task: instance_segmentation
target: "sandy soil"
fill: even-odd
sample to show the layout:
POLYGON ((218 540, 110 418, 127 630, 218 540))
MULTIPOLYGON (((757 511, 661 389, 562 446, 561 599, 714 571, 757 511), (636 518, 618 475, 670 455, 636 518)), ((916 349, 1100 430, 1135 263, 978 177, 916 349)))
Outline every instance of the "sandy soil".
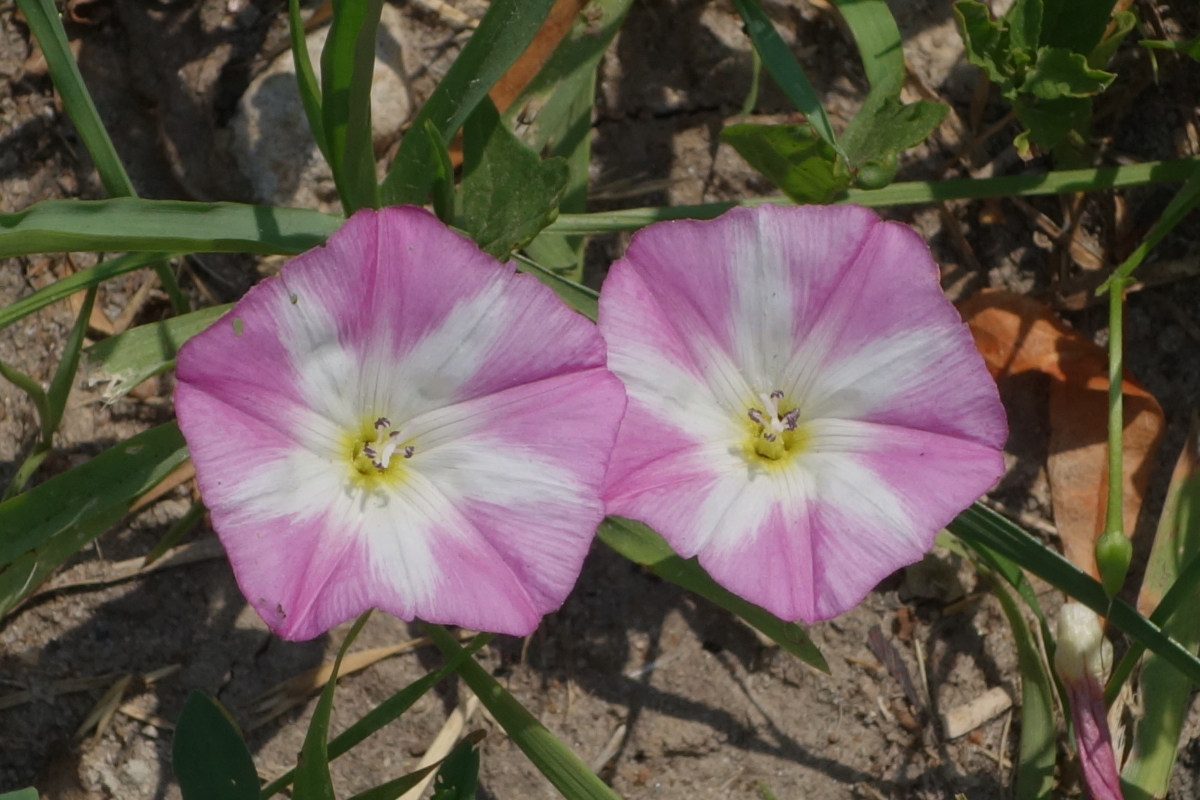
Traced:
MULTIPOLYGON (((1019 729, 1019 718, 1005 713, 966 736, 946 741, 937 715, 998 686, 1020 697, 1014 646, 999 607, 970 569, 943 553, 888 579, 855 611, 811 629, 833 672, 824 676, 767 644, 729 615, 630 564, 598 543, 571 598, 526 642, 502 638, 485 652, 484 662, 536 715, 627 798, 889 798, 1006 798, 1019 729), (868 644, 872 627, 902 661, 915 688, 915 704, 868 644)), ((278 641, 245 605, 223 560, 212 559, 123 582, 40 594, 0 623, 0 792, 35 782, 51 798, 179 798, 170 770, 170 723, 194 688, 210 692, 248 729, 258 694, 332 656, 346 628, 302 645, 278 641), (100 736, 72 742, 73 733, 113 681, 173 665, 179 670, 149 686, 135 678, 118 713, 100 736), (63 680, 96 678, 86 690, 59 693, 63 680)), ((251 200, 253 188, 232 157, 230 126, 241 94, 285 38, 284 3, 273 0, 99 0, 77 3, 90 22, 71 25, 83 71, 140 192, 149 197, 251 200)), ((737 116, 750 81, 750 47, 726 0, 639 0, 604 60, 593 134, 592 208, 704 202, 767 193, 771 187, 717 138, 721 125, 737 116)), ((1034 212, 1062 221, 1059 198, 1039 198, 1024 209, 1007 201, 890 210, 888 216, 912 224, 929 239, 954 300, 989 285, 1055 298, 1076 327, 1103 339, 1105 314, 1062 299, 1084 274, 1035 226, 1034 212)), ((0 211, 16 211, 47 197, 101 198, 102 189, 10 2, 0 4, 0 211)), ((1144 516, 1152 522, 1200 388, 1200 279, 1200 221, 1193 215, 1156 254, 1189 265, 1180 278, 1130 297, 1128 362, 1166 408, 1169 428, 1144 516)), ((1129 45, 1118 55, 1119 82, 1100 104, 1096 127, 1106 163, 1196 155, 1200 64, 1162 57, 1156 82, 1143 52, 1129 45)), ((978 72, 965 63, 948 0, 891 0, 917 82, 954 106, 957 121, 905 157, 899 179, 931 178, 955 149, 1008 111, 995 94, 975 96, 978 72)), ((866 89, 851 40, 823 0, 777 0, 765 5, 817 84, 838 126, 851 116, 866 89)), ((56 446, 37 478, 58 474, 133 433, 170 418, 170 380, 164 377, 110 406, 81 374, 56 446)), ((465 692, 453 679, 333 767, 340 797, 366 788, 412 767, 465 692)), ((1052 538, 1045 473, 1044 385, 1026 380, 1003 387, 1014 419, 1009 473, 991 499, 1052 538)), ((426 96, 462 41, 443 16, 402 2, 405 81, 415 102, 426 96)), ((424 648, 380 662, 340 682, 333 727, 340 730, 394 691, 441 662, 435 650, 424 648)), ((144 554, 187 507, 190 487, 182 487, 101 538, 73 561, 73 572, 144 554)), ((0 332, 0 359, 48 381, 73 314, 64 302, 0 332)), ((495 724, 480 714, 470 724, 486 730, 480 797, 547 798, 557 795, 495 724)), ((248 256, 204 256, 187 260, 182 281, 198 305, 235 299, 266 269, 248 256)), ((261 776, 274 777, 294 762, 312 706, 311 701, 247 733, 261 776)), ((37 434, 33 408, 15 388, 0 382, 0 483, 8 480, 37 434)), ((0 306, 89 264, 88 256, 0 259, 0 306)), ((1049 168, 1046 160, 1022 166, 1009 144, 1017 128, 1011 123, 952 168, 958 174, 990 175, 1049 168)), ((1200 713, 1192 708, 1172 798, 1200 798, 1200 713)), ((1110 256, 1121 247, 1108 192, 1086 200, 1082 228, 1110 256)), ((1159 7, 1136 3, 1139 14, 1177 38, 1197 33, 1196 9, 1179 0, 1159 7)), ((1151 222, 1172 195, 1168 187, 1122 192, 1133 227, 1151 222)), ((380 614, 367 627, 356 650, 408 640, 420 631, 380 614)), ((117 319, 146 278, 135 274, 105 285, 100 307, 117 319)), ((596 237, 589 246, 589 280, 597 283, 628 237, 596 237)), ((782 94, 765 78, 756 115, 772 122, 791 118, 782 94)), ((155 290, 135 321, 161 319, 168 306, 155 290)), ((1048 611, 1060 603, 1056 591, 1041 587, 1048 611)), ((482 13, 479 2, 455 2, 469 15, 482 13)), ((212 536, 202 525, 189 538, 212 536)))

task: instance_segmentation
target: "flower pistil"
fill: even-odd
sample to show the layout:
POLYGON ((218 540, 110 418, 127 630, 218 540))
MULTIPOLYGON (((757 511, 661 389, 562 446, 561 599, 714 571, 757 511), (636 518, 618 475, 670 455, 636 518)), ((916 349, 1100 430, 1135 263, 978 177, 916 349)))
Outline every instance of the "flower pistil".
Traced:
POLYGON ((759 393, 761 407, 751 407, 746 413, 752 424, 752 440, 748 449, 757 456, 770 461, 779 461, 790 453, 794 455, 803 447, 804 436, 803 431, 798 429, 801 408, 785 401, 783 390, 775 390, 770 393, 759 393))

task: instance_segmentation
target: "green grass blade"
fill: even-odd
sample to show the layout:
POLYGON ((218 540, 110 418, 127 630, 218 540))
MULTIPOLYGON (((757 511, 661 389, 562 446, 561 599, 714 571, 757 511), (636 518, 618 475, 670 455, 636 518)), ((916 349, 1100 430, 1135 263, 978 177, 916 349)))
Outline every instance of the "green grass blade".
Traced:
POLYGON ((312 66, 310 54, 308 50, 304 25, 300 12, 299 0, 289 0, 289 31, 298 88, 311 133, 327 163, 332 163, 324 131, 321 103, 320 88, 312 66))
POLYGON ((348 800, 394 800, 419 784, 443 762, 439 761, 435 763, 393 780, 354 795, 348 800))
POLYGON ((1200 160, 1193 160, 1194 166, 1191 174, 1186 183, 1173 198, 1154 225, 1136 249, 1105 282, 1096 291, 1098 296, 1114 285, 1123 286, 1153 247, 1200 202, 1200 160))
MULTIPOLYGON (((1195 419, 1171 481, 1143 582, 1140 598, 1150 603, 1161 596, 1150 619, 1162 624, 1165 631, 1194 653, 1200 645, 1200 573, 1194 567, 1200 560, 1200 473, 1197 450, 1199 445, 1197 424, 1195 419)), ((1145 800, 1165 797, 1176 758, 1191 689, 1188 681, 1156 654, 1145 658, 1140 677, 1142 714, 1134 730, 1132 752, 1122 771, 1122 786, 1126 800, 1145 800)), ((1109 688, 1119 688, 1119 682, 1109 688)))
POLYGON ((360 615, 348 633, 340 648, 328 680, 321 694, 311 719, 301 751, 296 771, 293 798, 297 800, 336 800, 328 764, 330 757, 328 753, 327 739, 334 694, 343 658, 371 615, 371 610, 360 615))
POLYGON ((746 30, 762 59, 763 64, 779 86, 821 137, 838 151, 836 138, 820 99, 803 70, 763 10, 759 0, 734 0, 734 4, 746 25, 746 30))
POLYGON ((599 293, 589 287, 577 283, 554 272, 518 253, 513 255, 517 263, 517 269, 532 274, 556 292, 567 305, 594 321, 597 317, 599 293))
POLYGON ((375 164, 372 144, 370 94, 375 58, 375 45, 383 0, 332 0, 333 18, 322 56, 322 122, 328 148, 329 161, 343 206, 348 215, 357 209, 378 207, 378 188, 375 177, 375 164))
POLYGON ((1054 784, 1054 773, 1056 757, 1056 730, 1052 697, 1054 689, 1031 631, 1016 602, 1000 583, 993 580, 992 589, 1000 602, 1014 635, 1018 656, 1018 667, 1021 677, 1022 698, 1021 707, 1021 730, 1018 767, 1014 796, 1017 800, 1043 800, 1050 797, 1054 784))
POLYGON ((49 405, 46 393, 35 379, 0 360, 0 376, 16 386, 27 394, 34 404, 38 415, 40 427, 45 431, 46 421, 50 416, 49 405))
POLYGON ((162 557, 172 548, 198 523, 203 519, 206 509, 202 501, 197 500, 191 504, 187 512, 173 523, 167 531, 144 557, 143 565, 148 567, 162 557))
POLYGON ((310 210, 228 203, 202 203, 122 198, 98 201, 46 200, 17 213, 0 214, 0 258, 43 252, 244 252, 262 254, 297 254, 320 244, 343 223, 344 219, 310 210))
MULTIPOLYGON (((980 179, 969 178, 895 183, 878 190, 851 189, 835 202, 856 204, 870 207, 888 207, 926 204, 950 200, 1013 196, 1031 196, 1092 191, 1189 180, 1200 159, 1182 159, 1113 167, 1056 171, 1040 175, 1022 175, 980 179)), ((558 233, 591 234, 638 229, 658 221, 677 219, 708 219, 716 217, 735 206, 754 206, 764 203, 790 204, 786 198, 775 196, 752 198, 737 203, 727 202, 681 206, 637 208, 618 211, 583 214, 562 214, 545 230, 558 233)))
MULTIPOLYGON (((328 746, 328 758, 333 760, 343 755, 375 732, 397 719, 434 686, 453 673, 476 652, 492 640, 493 634, 479 634, 453 657, 449 657, 445 665, 408 685, 384 701, 330 742, 328 746)), ((263 788, 259 800, 267 800, 291 784, 295 776, 295 769, 289 771, 263 788)))
MULTIPOLYGON (((619 800, 618 796, 607 786, 562 742, 557 738, 472 658, 461 663, 457 672, 511 738, 530 760, 567 800, 619 800)), ((442 626, 426 624, 424 629, 447 658, 453 658, 461 652, 459 644, 442 626)))
POLYGON ((53 435, 57 430, 66 408, 67 400, 77 372, 80 356, 98 289, 96 286, 87 290, 76 320, 69 334, 60 360, 47 392, 47 405, 48 415, 42 422, 43 441, 47 446, 51 443, 53 435))
POLYGON ((425 120, 430 120, 436 125, 444 141, 450 141, 487 92, 528 46, 552 7, 554 0, 493 0, 470 39, 435 90, 422 107, 403 140, 381 188, 384 205, 409 204, 423 205, 432 185, 433 173, 428 160, 429 144, 424 129, 425 120))
POLYGON ((884 0, 835 0, 835 4, 850 29, 858 48, 872 93, 878 92, 888 96, 898 96, 906 73, 906 69, 899 30, 893 17, 884 0))
POLYGON ((455 210, 454 167, 446 144, 437 128, 430 120, 425 120, 425 130, 430 146, 432 163, 434 168, 433 195, 433 204, 437 217, 448 225, 453 225, 455 210))
POLYGON ((168 423, 138 434, 71 470, 48 480, 25 493, 0 504, 0 565, 7 564, 66 528, 113 508, 119 508, 123 513, 137 497, 149 490, 186 459, 188 453, 176 423, 168 423))
POLYGON ((104 401, 112 402, 142 382, 172 367, 179 347, 191 337, 213 324, 231 308, 233 304, 225 304, 133 328, 123 333, 104 339, 85 350, 88 365, 92 371, 90 378, 93 382, 108 383, 103 392, 104 401))
POLYGON ((115 197, 131 196, 136 193, 94 105, 71 51, 57 8, 52 0, 18 0, 18 5, 44 54, 49 72, 62 99, 64 107, 76 128, 95 165, 107 193, 115 197))
POLYGON ((22 299, 0 309, 0 329, 5 327, 30 314, 62 300, 79 291, 98 285, 104 281, 148 266, 168 256, 161 253, 136 253, 102 262, 93 267, 82 270, 45 287, 22 299))
MULTIPOLYGON (((94 163, 106 191, 114 197, 136 196, 136 192, 105 128, 83 80, 69 46, 61 20, 53 0, 19 0, 18 4, 42 50, 51 76, 67 111, 94 163)), ((154 266, 176 312, 181 313, 187 310, 188 303, 168 265, 160 262, 154 266)))
POLYGON ((596 532, 599 539, 625 557, 644 566, 661 577, 699 595, 738 616, 776 642, 784 649, 819 670, 828 673, 829 667, 821 652, 801 626, 781 620, 762 608, 738 597, 717 584, 694 559, 685 560, 676 555, 662 537, 643 524, 619 517, 607 517, 596 532))
POLYGON ((1200 659, 1163 633, 1160 627, 1138 613, 1124 601, 1118 598, 1110 603, 1100 583, 1009 521, 977 502, 946 526, 956 536, 971 545, 981 544, 990 548, 1063 591, 1076 600, 1109 620, 1111 624, 1152 651, 1157 653, 1196 684, 1200 685, 1200 659))

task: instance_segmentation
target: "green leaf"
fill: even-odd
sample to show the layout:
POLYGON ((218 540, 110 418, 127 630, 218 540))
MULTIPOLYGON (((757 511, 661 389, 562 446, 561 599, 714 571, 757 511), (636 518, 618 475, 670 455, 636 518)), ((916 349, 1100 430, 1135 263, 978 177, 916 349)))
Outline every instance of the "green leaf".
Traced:
POLYGON ((452 225, 454 221, 455 198, 454 179, 454 167, 446 143, 431 121, 425 120, 426 134, 430 143, 431 157, 434 169, 433 196, 433 204, 438 218, 447 225, 452 225))
POLYGON ((969 62, 983 69, 991 80, 1004 90, 1010 89, 1013 84, 1012 68, 1009 59, 1010 35, 1008 30, 992 20, 988 7, 977 0, 960 0, 954 4, 954 10, 969 62))
POLYGON ((42 201, 22 211, 0 215, 0 258, 33 253, 98 251, 105 252, 244 252, 262 254, 297 254, 320 244, 345 221, 341 218, 310 210, 226 203, 206 203, 122 198, 98 201, 58 200, 42 201))
POLYGON ((117 399, 142 382, 172 367, 179 347, 187 340, 214 323, 231 308, 233 304, 225 304, 133 328, 121 334, 104 339, 86 349, 87 363, 93 371, 90 377, 93 383, 108 383, 103 392, 103 398, 107 403, 117 399))
POLYGON ((25 493, 0 504, 0 565, 8 564, 23 553, 37 547, 52 536, 88 519, 118 509, 123 514, 135 499, 155 486, 187 457, 186 447, 175 423, 167 423, 138 434, 69 471, 51 478, 25 493))
MULTIPOLYGON (((1139 607, 1156 606, 1151 619, 1160 622, 1166 632, 1195 655, 1200 644, 1200 593, 1195 574, 1188 575, 1184 567, 1200 556, 1200 466, 1196 448, 1200 445, 1200 429, 1194 417, 1192 426, 1172 477, 1139 596, 1139 607), (1175 592, 1170 604, 1155 601, 1175 592)), ((1122 789, 1126 800, 1146 800, 1166 797, 1177 754, 1191 690, 1188 680, 1156 654, 1145 658, 1140 677, 1142 714, 1136 724, 1131 753, 1122 771, 1122 789)))
POLYGON ((1042 0, 1017 0, 1007 14, 1008 29, 1012 48, 1036 52, 1039 47, 1044 10, 1042 0))
POLYGON ((475 800, 477 791, 480 755, 476 745, 478 741, 468 738, 458 744, 443 762, 436 777, 431 800, 475 800))
POLYGON ((193 691, 188 698, 177 725, 172 745, 172 764, 184 800, 258 800, 259 781, 251 755, 240 732, 225 709, 215 700, 199 691, 193 691))
POLYGON ((1014 796, 1018 800, 1042 800, 1050 797, 1054 784, 1057 736, 1052 698, 1054 690, 1047 670, 1038 651, 1034 637, 1016 602, 998 582, 993 581, 992 586, 1013 632, 1016 645, 1022 692, 1021 713, 1021 732, 1018 767, 1014 796))
POLYGON ((873 90, 862 108, 845 129, 841 141, 850 165, 854 170, 865 164, 897 154, 924 141, 947 115, 948 107, 940 103, 922 100, 906 105, 894 98, 881 99, 873 90))
POLYGON ((746 25, 746 30, 762 59, 763 64, 778 85, 807 120, 819 136, 836 152, 838 147, 835 136, 819 97, 799 64, 761 7, 759 0, 734 0, 734 4, 746 25))
POLYGON ((517 268, 523 272, 528 272, 555 291, 566 304, 595 322, 598 314, 598 303, 599 293, 589 287, 579 284, 552 271, 524 256, 516 253, 517 268))
POLYGON ((1044 15, 1040 41, 1040 45, 1066 49, 1084 55, 1091 52, 1099 42, 1110 20, 1115 0, 1047 0, 1044 15))
POLYGON ((381 188, 384 205, 410 204, 423 205, 432 185, 433 171, 428 159, 429 147, 424 126, 426 120, 433 122, 445 141, 450 141, 488 91, 528 46, 552 7, 554 0, 493 0, 471 37, 431 96, 425 102, 403 140, 381 188))
POLYGON ((73 385, 83 344, 97 293, 97 286, 88 289, 75 322, 67 338, 61 358, 46 394, 48 416, 41 420, 43 440, 48 447, 52 442, 53 434, 57 431, 66 407, 68 396, 73 385))
MULTIPOLYGON (((560 793, 570 800, 620 800, 618 796, 607 786, 564 744, 556 737, 472 658, 460 663, 458 670, 459 675, 515 743, 560 793)), ((442 626, 425 624, 426 632, 448 659, 456 657, 462 651, 456 640, 442 626)))
POLYGON ((331 26, 321 58, 322 70, 322 123, 329 152, 329 161, 343 206, 348 215, 361 208, 379 207, 379 194, 375 176, 375 162, 372 142, 370 94, 375 58, 375 45, 383 0, 333 0, 331 26))
POLYGON ((642 565, 661 577, 699 595, 734 614, 776 642, 785 650, 821 671, 829 673, 829 667, 821 652, 802 627, 795 623, 782 621, 769 612, 733 594, 716 583, 694 559, 685 560, 676 555, 664 539, 648 527, 632 520, 609 516, 601 524, 596 534, 604 543, 628 559, 642 565))
POLYGON ((48 69, 68 114, 94 163, 107 193, 115 197, 131 196, 135 194, 133 186, 101 120, 73 56, 57 8, 52 0, 18 0, 18 6, 23 14, 44 55, 48 69))
POLYGON ((84 269, 57 281, 26 297, 0 309, 0 329, 22 318, 54 303, 63 300, 78 291, 98 285, 104 281, 149 266, 167 256, 160 253, 126 255, 102 262, 93 267, 84 269))
POLYGON ((370 617, 371 612, 367 611, 359 616, 343 642, 336 658, 329 678, 314 710, 300 754, 295 774, 294 800, 336 800, 328 764, 330 758, 327 745, 327 737, 332 708, 333 699, 341 663, 347 651, 370 617))
POLYGON ((884 0, 834 0, 835 4, 849 27, 858 47, 866 75, 873 93, 878 92, 884 97, 898 97, 906 72, 900 33, 893 16, 884 0))
POLYGON ((459 193, 458 226, 472 236, 482 249, 500 260, 506 260, 511 251, 528 243, 557 216, 558 206, 568 183, 568 168, 565 159, 553 158, 543 161, 505 126, 490 99, 485 98, 477 107, 465 126, 463 144, 464 157, 462 182, 459 193))
POLYGON ((731 145, 752 166, 798 203, 828 203, 846 190, 849 183, 849 176, 844 167, 837 162, 837 155, 827 142, 817 137, 808 125, 763 125, 742 123, 728 126, 721 131, 721 139, 731 145))
POLYGON ((379 785, 360 793, 353 795, 349 800, 394 800, 415 787, 419 784, 443 762, 437 762, 391 781, 379 785))
POLYGON ((1144 39, 1139 41, 1140 45, 1149 49, 1170 50, 1183 53, 1196 60, 1200 60, 1200 35, 1195 38, 1187 41, 1157 40, 1150 40, 1144 39))
MULTIPOLYGON (((328 746, 328 758, 333 760, 348 752, 375 732, 397 719, 435 685, 453 673, 493 638, 493 634, 480 634, 475 636, 467 647, 459 650, 456 655, 448 658, 445 665, 408 685, 384 701, 330 742, 328 746)), ((266 800, 292 783, 295 776, 294 768, 262 789, 260 800, 266 800)))
POLYGON ((1044 47, 1038 50, 1036 64, 1026 75, 1021 90, 1044 100, 1055 100, 1059 98, 1080 98, 1092 96, 1104 90, 1115 79, 1115 74, 1089 68, 1086 56, 1059 48, 1044 47))
POLYGON ((993 550, 1063 591, 1077 601, 1103 616, 1114 626, 1138 642, 1160 655, 1193 682, 1200 685, 1200 659, 1164 634, 1160 627, 1139 614, 1119 597, 1110 603, 1101 584, 1008 520, 976 502, 947 526, 950 531, 972 547, 982 545, 993 550))
POLYGON ((312 135, 327 163, 332 163, 325 135, 321 103, 320 88, 311 61, 307 45, 305 28, 300 13, 299 0, 289 0, 289 31, 298 89, 312 135))
POLYGON ((1088 66, 1098 69, 1103 69, 1108 63, 1127 34, 1137 26, 1137 17, 1132 11, 1124 10, 1113 15, 1113 29, 1104 36, 1088 56, 1088 66))
POLYGON ((39 800, 39 794, 36 788, 32 787, 0 794, 0 800, 39 800))
MULTIPOLYGON (((1013 108, 1017 117, 1027 129, 1028 137, 1044 151, 1049 151, 1065 140, 1070 132, 1085 127, 1090 119, 1092 106, 1090 99, 1064 97, 1053 100, 1043 100, 1034 96, 1020 94, 1013 102, 1013 108)), ((1018 142, 1018 149, 1023 150, 1022 145, 1018 142)))

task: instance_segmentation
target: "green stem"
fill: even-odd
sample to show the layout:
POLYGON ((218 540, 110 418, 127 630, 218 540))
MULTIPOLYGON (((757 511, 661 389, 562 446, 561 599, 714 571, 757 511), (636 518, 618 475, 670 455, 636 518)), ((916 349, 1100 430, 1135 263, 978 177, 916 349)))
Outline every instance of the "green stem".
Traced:
POLYGON ((0 502, 6 501, 21 493, 30 479, 53 449, 40 440, 31 452, 25 459, 0 498, 0 502))
MULTIPOLYGON (((1021 175, 982 179, 958 178, 939 181, 899 182, 877 190, 850 189, 838 202, 877 207, 924 204, 952 200, 1012 196, 1033 196, 1121 188, 1166 182, 1184 181, 1195 175, 1200 159, 1183 159, 1104 168, 1057 171, 1039 175, 1021 175)), ((790 200, 781 196, 751 198, 735 203, 731 202, 669 207, 653 207, 584 214, 562 214, 544 230, 569 234, 594 234, 637 229, 658 221, 688 218, 703 219, 713 218, 736 206, 756 206, 763 203, 791 204, 790 200)))
POLYGON ((1124 289, 1123 283, 1112 287, 1110 292, 1109 369, 1108 464, 1108 494, 1105 527, 1105 535, 1119 534, 1123 536, 1123 390, 1122 384, 1123 368, 1123 323, 1124 289))

